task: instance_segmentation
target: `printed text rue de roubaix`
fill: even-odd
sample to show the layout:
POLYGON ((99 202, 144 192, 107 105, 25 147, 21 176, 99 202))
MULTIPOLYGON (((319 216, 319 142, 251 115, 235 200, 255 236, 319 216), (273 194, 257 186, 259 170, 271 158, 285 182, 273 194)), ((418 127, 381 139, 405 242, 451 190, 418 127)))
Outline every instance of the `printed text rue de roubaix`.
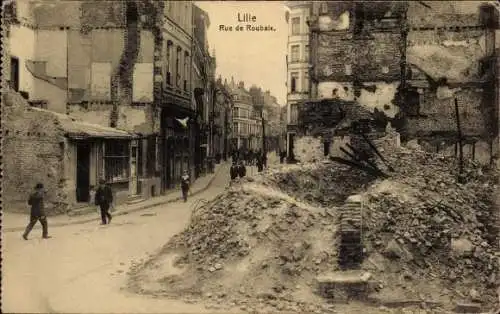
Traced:
POLYGON ((262 32, 271 31, 276 31, 276 28, 270 25, 256 25, 257 20, 256 16, 249 13, 237 13, 237 22, 241 24, 234 26, 230 25, 226 25, 220 24, 219 27, 219 31, 229 32, 234 31, 264 31, 262 32))

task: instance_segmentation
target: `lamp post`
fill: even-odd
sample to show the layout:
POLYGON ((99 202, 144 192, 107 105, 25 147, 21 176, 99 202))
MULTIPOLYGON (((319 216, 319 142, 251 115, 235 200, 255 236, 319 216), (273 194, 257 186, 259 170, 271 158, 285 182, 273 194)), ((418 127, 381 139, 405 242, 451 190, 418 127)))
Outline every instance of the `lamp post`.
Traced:
POLYGON ((266 141, 265 128, 264 109, 264 105, 260 101, 253 106, 259 111, 261 123, 262 139, 262 150, 263 154, 266 154, 266 141))

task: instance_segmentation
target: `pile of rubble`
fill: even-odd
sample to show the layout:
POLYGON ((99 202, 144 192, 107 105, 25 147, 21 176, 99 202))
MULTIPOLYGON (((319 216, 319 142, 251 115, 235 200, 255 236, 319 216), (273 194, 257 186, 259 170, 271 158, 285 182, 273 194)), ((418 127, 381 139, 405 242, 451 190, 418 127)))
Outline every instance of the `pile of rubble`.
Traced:
POLYGON ((457 182, 456 161, 452 158, 430 154, 418 150, 392 147, 397 141, 385 138, 378 143, 386 160, 380 167, 386 167, 390 178, 377 180, 361 170, 330 162, 286 166, 269 170, 252 178, 241 179, 212 201, 196 210, 187 229, 173 238, 154 259, 134 271, 132 277, 143 293, 179 297, 191 296, 210 300, 219 306, 237 306, 244 310, 327 313, 333 308, 314 293, 314 281, 319 274, 338 269, 338 226, 340 218, 337 206, 341 206, 349 195, 358 194, 363 200, 363 234, 366 251, 365 260, 373 260, 376 254, 389 263, 398 264, 397 268, 378 269, 374 276, 384 282, 386 287, 396 285, 395 273, 405 269, 405 281, 414 278, 414 282, 453 289, 447 294, 491 303, 500 278, 498 260, 495 256, 494 239, 486 237, 491 233, 491 206, 486 197, 496 188, 494 178, 472 163, 466 165, 468 182, 464 184, 457 182), (148 277, 143 273, 145 268, 161 268, 162 256, 172 256, 173 266, 182 273, 160 272, 148 277))
POLYGON ((498 225, 500 221, 495 219, 495 213, 491 198, 497 188, 498 176, 483 173, 482 167, 470 162, 465 165, 467 182, 463 184, 458 182, 457 159, 424 152, 420 150, 402 148, 385 152, 386 159, 396 170, 390 178, 374 185, 364 194, 366 202, 363 213, 365 236, 368 254, 378 253, 397 262, 420 281, 439 282, 450 290, 450 294, 459 299, 466 299, 491 303, 496 301, 496 289, 500 284, 500 268, 498 252, 498 225))
POLYGON ((258 177, 254 179, 264 186, 275 187, 296 198, 317 206, 328 207, 341 205, 349 195, 355 194, 366 189, 376 178, 359 169, 336 163, 329 161, 325 161, 321 164, 301 164, 289 167, 285 169, 281 168, 267 172, 265 177, 258 177))
MULTIPOLYGON (((336 191, 347 196, 361 190, 364 183, 353 179, 350 185, 326 191, 332 186, 339 184, 349 176, 357 176, 350 169, 340 168, 333 171, 330 164, 315 165, 287 167, 287 171, 269 170, 265 175, 241 180, 211 202, 195 211, 188 227, 183 233, 177 235, 166 245, 161 254, 177 254, 175 266, 185 270, 181 276, 170 276, 162 281, 166 284, 161 289, 167 295, 200 295, 224 304, 235 304, 250 309, 271 311, 318 312, 326 313, 331 306, 316 301, 312 285, 317 274, 337 268, 336 230, 338 218, 335 210, 330 207, 322 206, 331 202, 339 202, 343 196, 335 196, 336 191), (314 193, 319 188, 319 193, 314 193)), ((144 278, 137 277, 136 281, 146 282, 144 278)))

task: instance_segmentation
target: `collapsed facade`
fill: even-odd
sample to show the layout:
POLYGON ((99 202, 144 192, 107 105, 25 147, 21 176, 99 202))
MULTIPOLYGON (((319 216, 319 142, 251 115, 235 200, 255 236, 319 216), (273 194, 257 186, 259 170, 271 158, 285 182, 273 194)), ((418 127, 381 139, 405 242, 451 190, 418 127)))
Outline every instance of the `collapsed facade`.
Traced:
MULTIPOLYGON (((455 100, 458 104, 465 155, 486 164, 490 163, 497 157, 498 147, 498 8, 479 2, 405 2, 387 1, 370 4, 365 2, 334 2, 325 1, 311 3, 311 15, 309 19, 311 55, 311 72, 310 101, 299 102, 299 112, 308 111, 306 106, 330 106, 339 101, 350 101, 371 110, 376 116, 383 117, 397 128, 403 140, 417 139, 427 149, 452 154, 457 152, 457 123, 455 117, 455 100)), ((342 139, 323 136, 322 142, 339 143, 342 139)), ((305 135, 303 128, 298 130, 298 134, 305 135)), ((301 125, 303 121, 299 121, 294 125, 301 125)))

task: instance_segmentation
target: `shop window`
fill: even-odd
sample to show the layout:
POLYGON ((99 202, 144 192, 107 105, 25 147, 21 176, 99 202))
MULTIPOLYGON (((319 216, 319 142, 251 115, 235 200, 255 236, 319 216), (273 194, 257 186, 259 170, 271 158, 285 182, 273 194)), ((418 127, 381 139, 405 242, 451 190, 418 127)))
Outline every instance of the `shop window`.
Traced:
POLYGON ((130 158, 129 145, 129 141, 113 140, 115 141, 109 141, 105 143, 105 154, 104 158, 105 162, 105 179, 109 182, 116 182, 128 180, 130 175, 130 167, 129 162, 130 158))

